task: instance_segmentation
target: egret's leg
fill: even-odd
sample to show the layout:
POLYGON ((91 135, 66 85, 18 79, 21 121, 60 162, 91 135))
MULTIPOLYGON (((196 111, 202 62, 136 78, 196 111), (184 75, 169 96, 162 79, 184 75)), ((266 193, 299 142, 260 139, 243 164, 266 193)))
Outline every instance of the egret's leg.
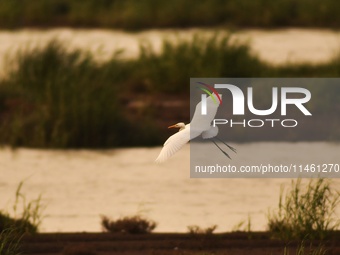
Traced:
POLYGON ((222 140, 217 137, 215 138, 217 139, 224 144, 230 149, 234 152, 237 153, 237 150, 231 146, 226 143, 222 140))
POLYGON ((221 149, 219 145, 217 144, 213 138, 211 140, 217 147, 222 153, 230 159, 232 158, 225 152, 225 151, 221 149))

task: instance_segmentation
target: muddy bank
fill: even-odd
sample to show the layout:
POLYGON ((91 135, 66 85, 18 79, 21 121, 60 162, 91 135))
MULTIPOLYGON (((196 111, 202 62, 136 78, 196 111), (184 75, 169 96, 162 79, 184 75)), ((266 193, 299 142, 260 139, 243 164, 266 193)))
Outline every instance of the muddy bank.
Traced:
MULTIPOLYGON (((208 235, 176 234, 160 234, 138 235, 119 234, 97 233, 74 233, 52 234, 40 234, 32 236, 26 236, 23 240, 22 250, 24 254, 124 254, 213 254, 244 255, 248 254, 257 255, 263 254, 282 255, 286 246, 291 254, 295 254, 296 248, 301 242, 295 241, 291 241, 287 242, 271 239, 269 233, 263 232, 246 233, 244 232, 235 232, 233 233, 228 233, 208 235)), ((327 254, 340 254, 340 243, 336 241, 340 239, 340 231, 334 234, 332 239, 324 242, 324 246, 328 253, 327 254)), ((320 244, 316 240, 311 246, 307 241, 305 245, 307 251, 310 247, 314 248, 320 244)))

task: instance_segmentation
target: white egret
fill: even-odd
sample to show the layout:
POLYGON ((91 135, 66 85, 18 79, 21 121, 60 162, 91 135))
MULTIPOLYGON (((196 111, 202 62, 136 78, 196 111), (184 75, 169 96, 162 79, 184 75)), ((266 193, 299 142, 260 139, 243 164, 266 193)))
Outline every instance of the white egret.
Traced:
MULTIPOLYGON (((203 139, 211 139, 212 141, 218 148, 223 154, 230 158, 228 154, 224 151, 221 148, 214 139, 218 133, 218 126, 214 126, 210 125, 215 117, 219 104, 212 96, 216 96, 213 94, 206 99, 206 104, 207 108, 206 115, 201 114, 202 101, 197 104, 195 110, 194 115, 189 125, 182 122, 176 124, 168 127, 169 128, 179 128, 179 132, 178 132, 171 136, 166 140, 160 153, 156 160, 159 163, 163 162, 169 158, 182 148, 183 146, 191 140, 201 135, 203 139)), ((220 141, 230 148, 232 151, 236 152, 236 150, 232 147, 217 138, 220 141)))

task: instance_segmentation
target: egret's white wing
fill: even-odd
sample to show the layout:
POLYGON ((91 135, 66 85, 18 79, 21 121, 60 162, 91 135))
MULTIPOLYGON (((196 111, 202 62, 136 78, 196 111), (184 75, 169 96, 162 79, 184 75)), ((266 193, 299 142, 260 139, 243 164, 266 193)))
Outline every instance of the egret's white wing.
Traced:
POLYGON ((160 163, 165 161, 182 148, 185 144, 189 142, 189 140, 201 134, 202 133, 194 132, 190 132, 190 125, 188 124, 184 129, 178 132, 171 136, 166 140, 160 153, 156 160, 156 162, 160 163))
POLYGON ((215 116, 218 108, 219 104, 214 102, 212 98, 208 96, 207 101, 207 114, 202 116, 201 112, 202 102, 198 103, 196 106, 195 112, 190 124, 186 125, 185 129, 184 129, 169 137, 166 141, 159 155, 155 161, 159 163, 163 162, 169 158, 183 147, 190 140, 196 137, 201 134, 205 131, 208 131, 211 127, 211 123, 215 116))
POLYGON ((182 148, 190 139, 190 128, 186 128, 169 137, 165 142, 161 151, 158 156, 156 160, 157 163, 161 163, 163 162, 169 158, 182 148))
POLYGON ((164 145, 159 155, 155 161, 159 163, 163 162, 169 158, 183 147, 190 139, 190 128, 186 128, 182 130, 169 137, 164 144, 164 145))
POLYGON ((217 104, 210 96, 206 98, 207 110, 207 114, 202 116, 201 112, 202 102, 198 103, 196 106, 194 114, 192 119, 190 123, 192 133, 195 132, 199 132, 201 133, 210 129, 211 125, 211 123, 215 117, 219 105, 218 101, 217 104))

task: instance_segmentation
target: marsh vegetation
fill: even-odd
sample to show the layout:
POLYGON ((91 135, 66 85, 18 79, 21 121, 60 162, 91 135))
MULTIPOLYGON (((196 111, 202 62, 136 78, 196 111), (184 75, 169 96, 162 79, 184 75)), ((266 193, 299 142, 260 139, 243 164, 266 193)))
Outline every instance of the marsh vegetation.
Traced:
MULTIPOLYGON (((189 96, 189 77, 338 77, 340 73, 340 59, 337 55, 327 63, 317 64, 289 64, 282 66, 273 66, 263 62, 250 52, 248 44, 232 43, 229 36, 215 36, 207 38, 196 36, 190 41, 182 41, 176 42, 164 41, 161 52, 157 53, 149 46, 142 45, 138 59, 123 59, 117 51, 109 61, 98 63, 89 52, 78 50, 69 50, 58 41, 52 41, 44 47, 21 51, 10 61, 8 74, 0 80, 0 130, 2 134, 0 143, 4 145, 47 148, 100 148, 126 146, 147 146, 159 144, 164 140, 165 134, 156 123, 157 110, 150 102, 162 99, 163 95, 189 96), (143 107, 139 107, 134 115, 129 112, 128 105, 137 96, 147 98, 143 107), (134 125, 137 121, 143 125, 134 125)), ((326 90, 314 85, 312 90, 320 95, 308 106, 322 114, 328 114, 331 108, 339 107, 340 95, 339 88, 334 86, 326 90)), ((336 122, 329 132, 323 133, 323 139, 340 137, 336 122)), ((266 93, 256 93, 261 96, 266 93)), ((234 135, 234 140, 239 139, 234 135)))

